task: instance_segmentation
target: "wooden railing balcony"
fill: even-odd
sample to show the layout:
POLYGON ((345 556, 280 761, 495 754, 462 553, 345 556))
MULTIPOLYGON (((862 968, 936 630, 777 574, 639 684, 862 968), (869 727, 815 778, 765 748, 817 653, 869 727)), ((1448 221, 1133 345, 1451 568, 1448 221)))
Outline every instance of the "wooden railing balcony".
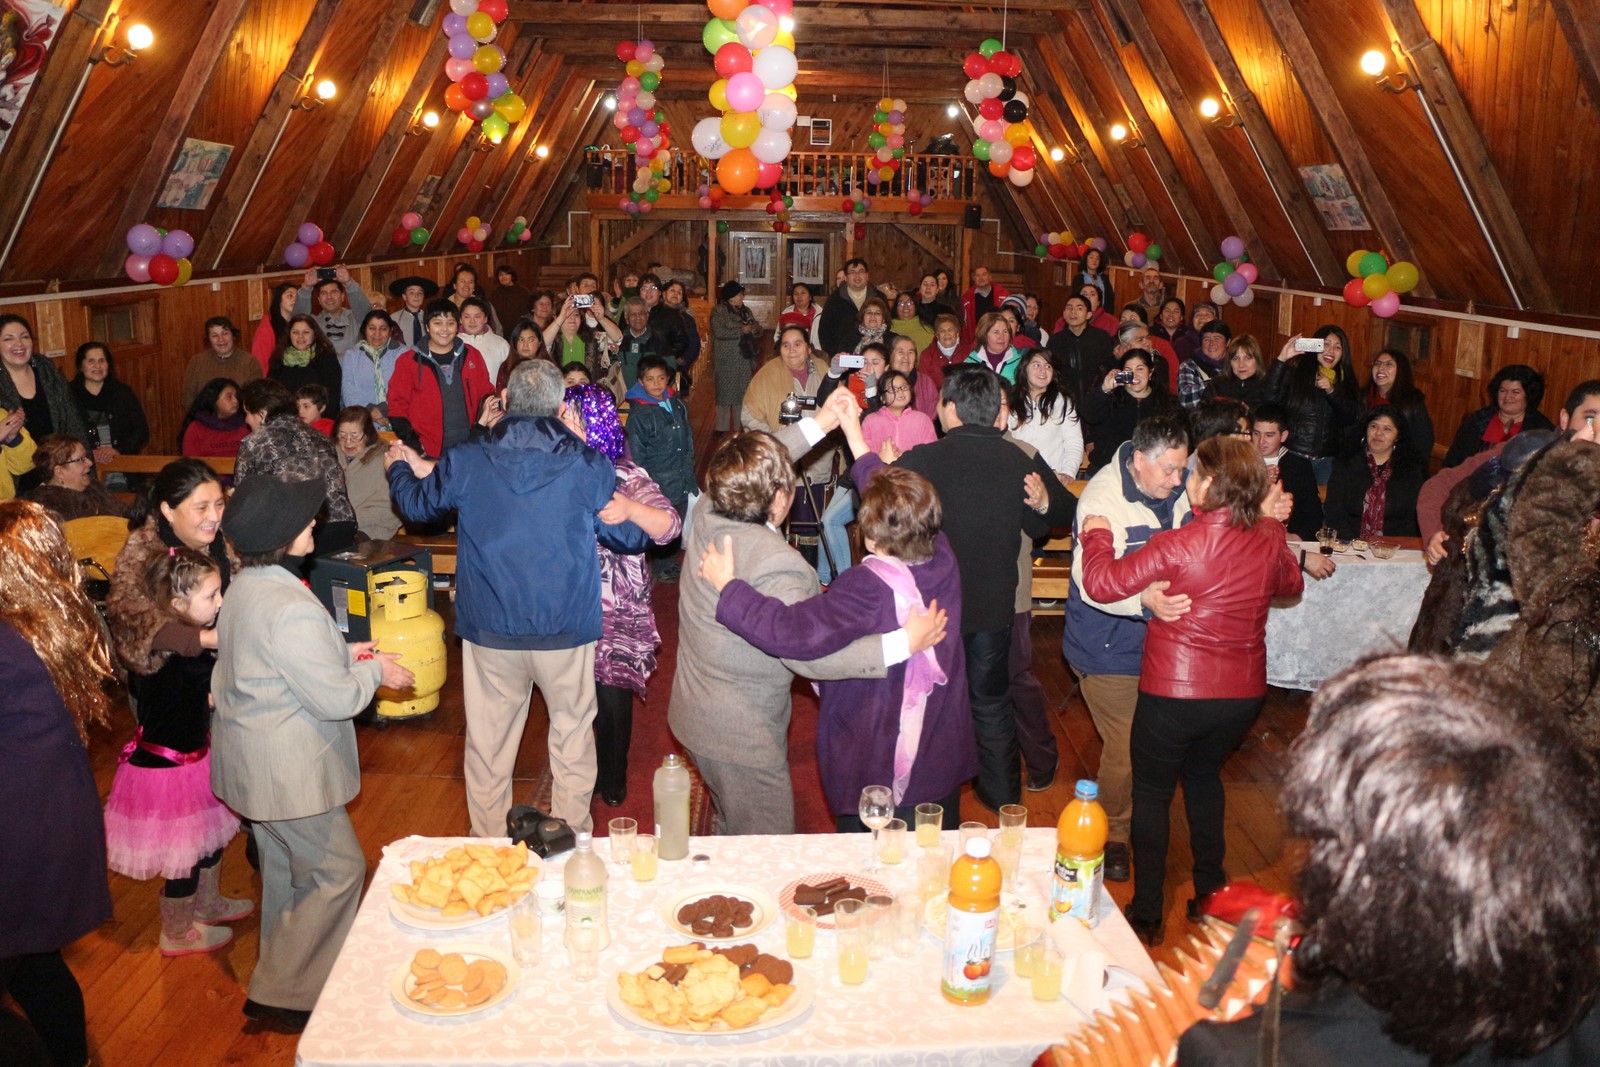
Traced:
MULTIPOLYGON (((784 163, 778 190, 796 199, 794 211, 839 211, 853 188, 860 187, 883 210, 904 211, 909 187, 935 197, 927 212, 944 215, 976 200, 981 162, 970 155, 906 154, 900 170, 889 180, 868 185, 865 174, 880 165, 871 151, 792 151, 784 163)), ((632 189, 638 170, 633 153, 621 148, 600 148, 585 151, 585 178, 590 208, 615 210, 632 189)), ((668 162, 659 177, 671 183, 668 191, 658 191, 657 209, 698 209, 699 187, 711 182, 715 167, 694 153, 674 149, 667 152, 668 162)), ((722 207, 734 209, 760 207, 769 199, 768 191, 762 190, 743 196, 725 196, 722 207)))

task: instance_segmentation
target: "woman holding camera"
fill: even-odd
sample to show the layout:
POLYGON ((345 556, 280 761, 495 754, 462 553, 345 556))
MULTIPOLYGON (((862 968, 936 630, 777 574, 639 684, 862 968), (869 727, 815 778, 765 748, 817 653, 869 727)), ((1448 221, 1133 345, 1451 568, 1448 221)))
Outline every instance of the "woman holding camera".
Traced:
POLYGON ((1267 388, 1272 400, 1289 408, 1294 427, 1289 449, 1311 461, 1319 485, 1326 485, 1333 469, 1334 459, 1363 410, 1346 333, 1337 326, 1323 325, 1308 339, 1296 334, 1284 344, 1269 374, 1267 388))
POLYGON ((1157 413, 1179 411, 1176 400, 1167 393, 1165 381, 1152 373, 1154 360, 1148 351, 1136 348, 1125 352, 1096 388, 1090 388, 1084 399, 1082 418, 1088 429, 1087 436, 1090 455, 1089 478, 1109 462, 1122 444, 1132 439, 1134 427, 1145 418, 1157 413))
POLYGON ((610 360, 609 353, 622 341, 622 330, 606 313, 593 294, 574 295, 568 294, 559 311, 542 332, 544 344, 556 363, 563 366, 570 362, 582 362, 588 367, 592 380, 598 382, 604 379, 610 360), (592 316, 596 324, 591 327, 586 316, 592 316), (588 300, 589 304, 579 304, 578 300, 588 300))

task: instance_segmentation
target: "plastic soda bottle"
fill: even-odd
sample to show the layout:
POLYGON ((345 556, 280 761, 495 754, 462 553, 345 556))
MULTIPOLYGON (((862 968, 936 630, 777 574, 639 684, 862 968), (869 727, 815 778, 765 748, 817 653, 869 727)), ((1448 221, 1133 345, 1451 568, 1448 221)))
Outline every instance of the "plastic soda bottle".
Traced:
POLYGON ((1091 927, 1098 921, 1097 908, 1103 881, 1104 853, 1108 835, 1107 817, 1097 800, 1098 788, 1096 781, 1084 779, 1076 782, 1074 799, 1063 810, 1058 823, 1057 852, 1055 858, 1050 921, 1070 916, 1091 927))
POLYGON ((1002 877, 1000 866, 990 855, 990 841, 979 837, 968 840, 965 853, 951 865, 941 986, 944 998, 956 1004, 972 1006, 984 1003, 990 997, 991 969, 999 923, 1002 877))
POLYGON ((588 926, 598 929, 599 942, 597 947, 603 949, 610 943, 607 916, 607 875, 605 864, 592 850, 592 836, 587 831, 576 834, 576 846, 564 869, 564 911, 567 929, 588 926))
POLYGON ((691 784, 688 769, 676 754, 668 754, 653 776, 653 795, 655 830, 658 841, 658 857, 663 860, 683 859, 688 853, 690 801, 691 784))

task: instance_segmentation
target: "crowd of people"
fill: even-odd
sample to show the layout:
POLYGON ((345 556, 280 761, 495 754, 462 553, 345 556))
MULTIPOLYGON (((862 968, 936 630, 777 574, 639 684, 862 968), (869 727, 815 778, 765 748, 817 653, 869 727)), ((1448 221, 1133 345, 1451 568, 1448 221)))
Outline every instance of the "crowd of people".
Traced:
MULTIPOLYGON (((262 944, 245 1014, 287 1032, 302 1028, 353 917, 366 867, 345 807, 360 785, 354 720, 380 685, 405 688, 412 676, 388 651, 346 642, 301 577, 309 557, 408 530, 455 530, 467 813, 474 836, 502 835, 533 688, 547 705, 552 815, 588 831, 593 801, 625 803, 634 709, 658 663, 653 584, 679 582, 679 636, 667 724, 709 789, 719 833, 794 833, 788 736, 794 675, 819 683, 817 762, 837 829, 858 832, 861 789, 888 781, 900 818, 931 801, 955 828, 964 784, 991 810, 1051 787, 1062 763, 1033 661, 1031 562, 1036 544, 1066 528, 1076 537, 1061 649, 1103 744, 1096 776, 1109 825, 1104 877, 1135 884, 1127 919, 1149 945, 1163 938, 1172 797, 1182 783, 1193 859, 1190 909, 1226 883, 1222 767, 1260 713, 1266 695, 1265 630, 1269 604, 1335 572, 1331 558, 1289 547, 1329 526, 1340 538, 1425 537, 1437 573, 1413 644, 1523 673, 1565 716, 1504 726, 1599 741, 1595 628, 1598 380, 1581 385, 1553 425, 1539 414, 1543 377, 1520 364, 1500 369, 1431 480, 1434 427, 1405 352, 1385 348, 1358 382, 1350 340, 1336 325, 1289 338, 1274 359, 1206 302, 1189 309, 1145 271, 1137 299, 1119 308, 1102 254, 1091 249, 1056 321, 1045 324, 1038 294, 1009 292, 982 266, 961 293, 937 267, 908 289, 873 282, 867 261, 851 259, 825 301, 798 283, 773 329, 757 320, 737 279, 720 285, 709 318, 716 445, 700 476, 686 400, 702 344, 683 277, 622 272, 609 295, 586 273, 560 293, 530 292, 504 267, 486 294, 466 264, 442 287, 420 276, 396 279, 385 311, 340 267, 276 289, 248 352, 226 316, 205 323, 206 346, 186 367, 178 458, 124 503, 93 476, 93 466, 149 447, 146 417, 103 343, 80 347, 71 383, 34 350, 27 320, 0 315, 0 499, 0 568, 0 639, 17 646, 5 664, 56 770, 17 776, 6 788, 60 799, 45 835, 79 849, 75 866, 0 903, 0 976, 32 1026, 0 1011, 0 1026, 80 1063, 83 1005, 59 949, 109 916, 104 869, 161 878, 159 950, 170 957, 219 949, 254 903, 221 896, 221 853, 243 825, 262 878, 262 944), (98 513, 126 517, 130 531, 105 600, 108 642, 80 591, 58 522, 98 513), (104 681, 124 675, 137 725, 101 814, 83 747, 86 731, 105 722, 104 681), (43 576, 24 594, 5 579, 20 567, 43 576), (540 567, 525 565, 528 530, 540 530, 540 567), (231 482, 205 462, 233 458, 231 482), (65 917, 41 893, 76 901, 65 917)), ((1362 861, 1314 851, 1306 872, 1309 921, 1330 923, 1346 906, 1334 866, 1362 861)), ((1324 925, 1322 967, 1371 1003, 1380 988, 1349 972, 1339 927, 1324 925)), ((1322 834, 1313 786, 1287 801, 1296 833, 1322 834)), ((1300 759, 1337 732, 1315 707, 1300 759)), ((1504 1038, 1488 1029, 1472 1037, 1521 1051, 1556 1033, 1504 1038)), ((1455 1047, 1415 1030, 1390 1035, 1424 1051, 1455 1047)), ((1348 682, 1317 706, 1378 698, 1348 682)), ((1452 668, 1397 660, 1396 677, 1452 668)))

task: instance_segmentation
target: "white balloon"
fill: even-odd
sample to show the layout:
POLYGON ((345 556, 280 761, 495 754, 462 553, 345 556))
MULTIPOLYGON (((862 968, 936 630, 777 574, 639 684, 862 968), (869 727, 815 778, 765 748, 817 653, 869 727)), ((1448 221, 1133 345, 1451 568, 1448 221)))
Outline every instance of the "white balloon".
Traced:
POLYGON ((451 0, 451 8, 454 13, 464 18, 476 12, 478 8, 478 0, 451 0))
POLYGON ((1007 177, 1012 184, 1020 188, 1028 186, 1034 179, 1036 172, 1033 168, 1025 170, 1021 170, 1014 168, 1008 172, 1007 177))
POLYGON ((1001 76, 991 71, 981 76, 977 81, 982 98, 992 98, 997 97, 1004 87, 1001 76))
POLYGON ((776 46, 769 46, 756 53, 753 64, 753 72, 768 90, 777 90, 792 84, 798 72, 798 63, 794 52, 787 48, 776 46))
POLYGON ((751 4, 740 11, 736 19, 737 35, 740 42, 753 51, 763 49, 771 45, 779 30, 778 16, 769 8, 758 4, 751 4))
POLYGON ((890 110, 897 111, 904 113, 907 109, 907 102, 899 98, 894 98, 891 102, 891 106, 890 110))
POLYGON ((665 67, 664 58, 658 53, 653 53, 649 59, 645 62, 645 70, 658 73, 665 67))
POLYGON ((1124 253, 1124 264, 1130 267, 1134 267, 1133 259, 1136 254, 1130 250, 1124 253))
POLYGON ((982 92, 980 84, 978 79, 970 79, 966 84, 963 91, 963 95, 968 102, 974 105, 980 105, 985 98, 982 92))
POLYGON ((654 94, 648 91, 640 91, 633 102, 633 106, 636 106, 646 111, 653 111, 656 101, 654 94))
POLYGON ((1212 302, 1220 306, 1230 303, 1232 298, 1226 291, 1221 283, 1217 283, 1212 286, 1209 296, 1212 302))
POLYGON ((1026 93, 1020 90, 1017 90, 1012 99, 1025 105, 1030 104, 1030 99, 1026 93))
POLYGON ((1012 158, 1014 147, 1007 141, 1001 139, 989 142, 989 158, 993 163, 1008 164, 1012 158))
POLYGON ((763 128, 750 147, 750 151, 759 162, 772 164, 779 163, 789 154, 791 147, 791 138, 787 131, 763 128))
POLYGON ((691 144, 701 156, 716 161, 732 149, 721 137, 721 117, 710 117, 699 120, 691 133, 691 144))
POLYGON ((793 127, 797 119, 797 107, 794 101, 782 93, 768 92, 756 113, 763 128, 777 130, 787 130, 793 127))
POLYGON ((1243 293, 1234 298, 1234 303, 1241 307, 1246 307, 1253 303, 1255 296, 1253 288, 1247 288, 1243 293))

